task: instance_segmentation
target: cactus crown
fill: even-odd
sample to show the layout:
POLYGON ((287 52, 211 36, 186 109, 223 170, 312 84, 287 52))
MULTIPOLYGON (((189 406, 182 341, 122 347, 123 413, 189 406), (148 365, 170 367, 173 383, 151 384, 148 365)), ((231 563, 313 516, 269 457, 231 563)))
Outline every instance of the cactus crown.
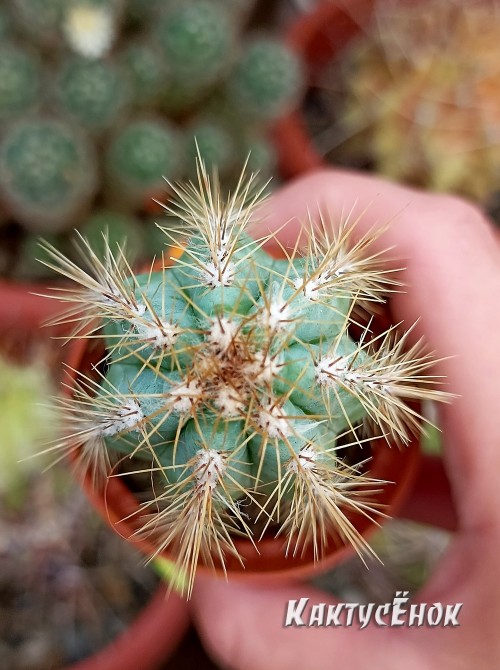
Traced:
MULTIPOLYGON (((291 554, 311 542, 318 556, 334 530, 360 554, 372 550, 353 525, 350 514, 375 515, 376 504, 369 496, 382 483, 370 478, 363 463, 350 463, 343 457, 346 443, 364 445, 366 428, 404 444, 419 427, 419 413, 405 401, 417 398, 446 399, 446 394, 433 388, 432 357, 424 353, 421 342, 407 347, 407 334, 399 338, 393 328, 374 337, 368 323, 356 342, 349 334, 357 306, 383 302, 385 294, 399 286, 391 270, 384 269, 380 254, 369 248, 378 233, 356 237, 355 222, 345 222, 334 232, 325 216, 311 230, 305 254, 284 251, 285 260, 274 260, 262 248, 272 235, 253 240, 245 231, 264 193, 254 176, 241 180, 226 201, 201 163, 196 184, 171 185, 177 200, 166 209, 184 223, 188 240, 171 266, 134 276, 120 248, 114 254, 108 246, 100 259, 82 238, 82 255, 91 261, 88 273, 53 249, 53 268, 77 281, 80 287, 62 297, 72 303, 67 319, 77 323, 77 335, 93 337, 101 324, 106 347, 105 361, 94 378, 79 377, 72 397, 63 401, 68 429, 54 448, 79 449, 81 463, 98 483, 124 453, 136 462, 135 469, 149 471, 154 482, 141 530, 156 541, 157 552, 168 549, 187 572, 190 590, 199 559, 210 565, 224 563, 225 557, 239 555, 233 537, 244 534, 253 542, 258 536, 244 507, 255 508, 261 532, 270 526, 284 536, 291 554)), ((164 227, 167 242, 175 237, 164 227)))

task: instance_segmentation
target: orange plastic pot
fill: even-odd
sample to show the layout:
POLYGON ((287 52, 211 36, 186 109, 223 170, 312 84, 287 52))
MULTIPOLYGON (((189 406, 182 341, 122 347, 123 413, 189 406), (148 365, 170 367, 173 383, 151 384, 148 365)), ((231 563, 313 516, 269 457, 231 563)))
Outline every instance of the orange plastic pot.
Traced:
MULTIPOLYGON (((289 45, 303 60, 310 87, 315 85, 322 70, 348 43, 352 38, 358 34, 369 19, 374 5, 374 0, 323 0, 313 11, 302 16, 290 26, 286 38, 289 45)), ((309 132, 305 118, 299 106, 297 110, 277 121, 272 130, 272 137, 276 147, 280 172, 284 178, 292 178, 325 165, 325 161, 315 147, 309 132)))

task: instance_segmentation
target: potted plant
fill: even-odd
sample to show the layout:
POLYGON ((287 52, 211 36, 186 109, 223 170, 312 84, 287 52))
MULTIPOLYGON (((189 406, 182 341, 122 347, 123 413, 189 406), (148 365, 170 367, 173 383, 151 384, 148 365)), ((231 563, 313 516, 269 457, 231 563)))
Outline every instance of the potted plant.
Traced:
POLYGON ((301 17, 289 28, 288 42, 304 59, 309 69, 310 85, 316 99, 276 124, 275 134, 283 168, 295 175, 325 163, 372 170, 389 178, 432 190, 451 192, 495 208, 500 153, 496 133, 499 117, 496 82, 500 24, 489 2, 452 4, 438 0, 409 3, 402 0, 356 0, 349 3, 341 1, 322 2, 311 12, 301 17), (321 127, 314 138, 315 110, 321 127))
POLYGON ((0 552, 2 607, 0 626, 3 668, 29 667, 37 670, 63 666, 68 670, 114 670, 120 668, 156 670, 176 647, 187 627, 188 617, 185 605, 176 594, 169 594, 152 569, 142 566, 134 549, 126 545, 97 518, 84 496, 75 488, 67 470, 59 466, 43 471, 50 455, 34 457, 46 441, 57 432, 58 414, 53 404, 47 401, 48 388, 52 387, 51 369, 57 369, 54 347, 20 342, 17 330, 15 345, 11 345, 6 333, 2 333, 0 361, 1 388, 0 509, 1 540, 0 552))
MULTIPOLYGON (((304 256, 282 248, 282 259, 272 258, 261 247, 276 241, 271 234, 255 241, 244 231, 263 194, 254 177, 240 180, 237 190, 225 201, 217 181, 213 183, 200 162, 198 184, 172 186, 178 200, 166 209, 184 222, 187 241, 160 270, 133 275, 120 249, 116 257, 109 248, 99 259, 84 239, 81 254, 91 259, 91 267, 84 271, 52 248, 54 265, 78 284, 68 295, 72 302, 71 317, 80 336, 71 351, 68 369, 74 371, 63 406, 66 416, 64 433, 54 447, 71 454, 96 505, 122 534, 152 556, 164 555, 174 559, 190 593, 196 571, 206 570, 256 579, 285 579, 310 574, 340 559, 348 551, 371 552, 365 536, 400 504, 415 474, 422 419, 417 402, 422 399, 449 400, 451 396, 433 387, 436 380, 428 372, 434 361, 419 344, 408 346, 408 333, 398 333, 380 311, 388 291, 398 289, 397 277, 371 248, 374 233, 357 238, 355 224, 343 221, 335 233, 325 217, 311 227, 304 256)), ((167 243, 173 234, 165 227, 167 243)))

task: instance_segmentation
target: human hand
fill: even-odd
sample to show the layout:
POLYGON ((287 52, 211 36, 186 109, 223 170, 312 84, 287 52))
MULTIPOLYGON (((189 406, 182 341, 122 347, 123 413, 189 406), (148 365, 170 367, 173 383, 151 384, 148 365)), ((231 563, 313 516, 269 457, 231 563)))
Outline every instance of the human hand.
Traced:
POLYGON ((351 218, 359 217, 359 232, 393 221, 377 242, 379 250, 394 246, 393 255, 406 270, 400 274, 407 291, 391 297, 391 309, 397 323, 403 320, 407 328, 420 318, 413 334, 416 339, 422 334, 437 356, 451 356, 436 366, 436 373, 447 376, 447 389, 460 397, 440 411, 445 450, 444 457, 460 525, 447 551, 428 583, 412 602, 462 603, 459 628, 419 627, 384 628, 371 624, 366 628, 284 628, 283 623, 287 601, 309 596, 311 603, 335 603, 332 597, 304 584, 272 588, 199 577, 191 606, 201 638, 211 653, 225 667, 241 670, 283 670, 295 667, 305 670, 329 667, 380 670, 476 670, 500 668, 500 505, 496 496, 499 485, 500 461, 500 347, 500 249, 491 226, 477 208, 454 197, 426 194, 366 176, 325 170, 301 179, 278 192, 266 207, 266 224, 274 231, 290 221, 277 235, 283 244, 293 246, 299 231, 299 222, 320 206, 338 220, 352 209, 351 218))

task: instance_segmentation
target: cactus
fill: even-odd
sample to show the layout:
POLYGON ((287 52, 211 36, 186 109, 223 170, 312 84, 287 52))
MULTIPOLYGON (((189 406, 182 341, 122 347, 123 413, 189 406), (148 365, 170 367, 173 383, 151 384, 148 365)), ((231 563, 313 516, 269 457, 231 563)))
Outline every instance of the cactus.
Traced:
POLYGON ((57 78, 55 94, 61 111, 89 131, 100 132, 113 126, 125 111, 130 100, 130 87, 125 72, 111 61, 91 60, 80 58, 75 58, 64 65, 57 78))
POLYGON ((243 117, 263 121, 273 120, 285 112, 299 96, 302 88, 302 74, 299 59, 289 48, 280 41, 271 37, 256 37, 245 45, 244 50, 234 70, 231 74, 227 83, 228 96, 243 117))
POLYGON ((164 178, 175 179, 181 172, 183 159, 182 146, 180 135, 175 127, 165 121, 157 120, 145 120, 130 123, 116 135, 108 148, 106 159, 106 165, 109 178, 118 195, 126 200, 140 202, 153 193, 165 188, 164 178))
POLYGON ((197 157, 201 157, 207 168, 211 171, 215 168, 222 177, 227 176, 234 165, 236 146, 232 135, 222 124, 206 119, 201 118, 188 126, 185 131, 187 137, 186 148, 188 167, 187 165, 188 176, 196 176, 197 157))
POLYGON ((80 232, 86 238, 97 255, 103 258, 106 248, 116 251, 118 247, 125 247, 125 242, 128 252, 127 257, 130 261, 142 258, 144 248, 143 235, 140 224, 134 217, 111 210, 96 210, 80 227, 80 232))
POLYGON ((28 51, 4 42, 0 48, 0 121, 4 122, 17 118, 19 114, 28 112, 35 106, 39 94, 40 82, 40 67, 37 58, 28 51))
MULTIPOLYGON (((338 121, 336 161, 373 164, 375 170, 391 178, 415 184, 432 190, 455 192, 483 202, 493 191, 497 191, 500 166, 500 140, 498 131, 500 119, 498 64, 500 57, 500 15, 481 3, 463 3, 459 7, 444 0, 427 0, 422 4, 378 7, 376 21, 342 55, 336 64, 338 97, 334 97, 334 113, 338 121)), ((331 88, 332 74, 330 70, 327 88, 331 88)))
POLYGON ((243 158, 248 158, 247 168, 250 173, 254 173, 258 172, 262 179, 271 177, 277 165, 277 156, 273 145, 267 138, 256 134, 242 136, 240 152, 243 158))
POLYGON ((97 185, 96 164, 92 148, 81 134, 63 122, 43 119, 25 120, 9 130, 0 145, 0 193, 14 215, 28 230, 54 232, 76 225, 75 219, 89 203, 97 185))
MULTIPOLYGON (((261 120, 233 103, 225 85, 247 40, 243 26, 255 6, 255 0, 7 0, 0 6, 0 37, 5 38, 0 49, 0 144, 8 143, 12 123, 34 123, 40 115, 79 128, 86 138, 75 140, 80 146, 89 140, 94 149, 77 150, 83 165, 90 165, 88 180, 80 179, 70 167, 67 178, 52 161, 58 157, 49 150, 51 157, 46 166, 40 154, 28 161, 27 144, 21 151, 26 169, 25 176, 11 176, 9 165, 4 163, 0 187, 0 226, 8 219, 17 241, 31 232, 59 232, 80 225, 88 214, 87 207, 93 194, 99 206, 110 207, 134 215, 154 211, 148 200, 165 189, 162 178, 194 177, 196 147, 192 138, 197 134, 199 149, 208 166, 216 167, 229 187, 239 177, 234 167, 244 161, 249 152, 247 137, 258 139, 264 128, 261 120), (56 202, 57 188, 61 189, 61 203, 56 202), (48 171, 53 169, 57 172, 51 182, 48 171), (47 178, 47 192, 40 183, 47 178)), ((270 154, 258 143, 248 165, 268 172, 273 163, 270 154)), ((12 251, 6 265, 15 275, 16 250, 12 251)), ((2 258, 0 276, 6 273, 2 258)), ((38 150, 46 151, 37 139, 38 150)), ((24 273, 24 259, 19 274, 24 273)))
MULTIPOLYGON (((53 275, 53 273, 49 266, 51 259, 50 254, 40 247, 40 236, 33 234, 27 234, 22 241, 20 247, 15 269, 15 273, 16 279, 33 280, 42 277, 53 275)), ((44 241, 50 243, 51 247, 55 248, 62 252, 65 250, 67 241, 64 235, 60 234, 53 234, 51 235, 44 235, 44 241)))
MULTIPOLYGON (((254 241, 244 232, 262 197, 254 177, 242 180, 226 201, 201 163, 198 182, 174 187, 176 198, 167 211, 183 220, 188 241, 173 266, 133 276, 122 257, 107 250, 101 260, 94 256, 87 242, 83 241, 82 256, 91 259, 88 271, 74 265, 53 249, 54 265, 80 285, 64 297, 73 303, 68 319, 77 320, 79 334, 95 336, 96 319, 102 322, 107 353, 105 370, 91 378, 80 374, 72 397, 64 399, 66 431, 54 448, 80 450, 80 464, 101 486, 112 464, 126 455, 133 459, 132 469, 147 472, 153 489, 144 505, 143 532, 159 551, 168 550, 188 576, 189 593, 199 559, 210 566, 238 555, 233 533, 257 541, 245 508, 251 503, 276 533, 284 536, 290 554, 311 543, 319 557, 334 530, 361 554, 371 549, 352 523, 350 513, 376 516, 376 505, 370 495, 383 484, 370 478, 364 464, 345 461, 345 443, 364 444, 366 429, 403 444, 420 428, 420 413, 405 401, 420 398, 447 400, 447 394, 433 388, 432 357, 424 352, 422 342, 409 346, 406 332, 399 337, 393 327, 375 337, 368 323, 357 341, 349 336, 355 303, 378 304, 399 284, 371 246, 377 235, 374 231, 350 241, 355 225, 345 221, 335 233, 325 218, 312 230, 306 254, 293 253, 284 260, 274 260, 260 248, 271 236, 254 241)), ((165 227, 165 242, 172 238, 165 227)))
POLYGON ((121 61, 126 69, 133 89, 134 104, 138 107, 144 107, 158 102, 161 98, 163 89, 167 88, 170 80, 169 68, 158 45, 148 40, 142 39, 129 42, 121 55, 121 61))
POLYGON ((160 20, 156 29, 156 37, 171 71, 172 79, 171 90, 166 89, 164 99, 166 107, 170 108, 175 104, 175 112, 190 105, 202 95, 223 76, 231 62, 235 39, 235 27, 226 13, 218 6, 201 0, 172 7, 160 20))

